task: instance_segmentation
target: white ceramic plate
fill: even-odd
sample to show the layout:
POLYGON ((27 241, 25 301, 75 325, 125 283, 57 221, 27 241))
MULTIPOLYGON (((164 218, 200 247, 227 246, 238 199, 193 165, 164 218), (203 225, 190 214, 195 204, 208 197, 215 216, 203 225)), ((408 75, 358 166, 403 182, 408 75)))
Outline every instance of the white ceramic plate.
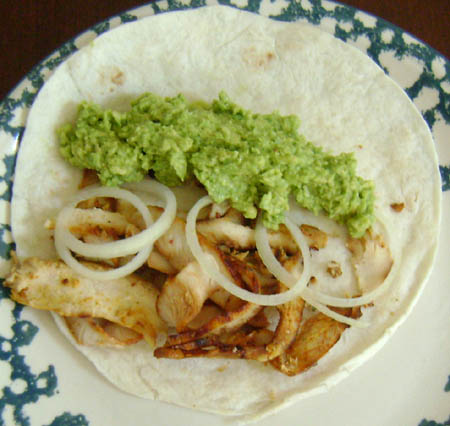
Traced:
MULTIPOLYGON (((434 271, 418 303, 405 323, 388 342, 381 351, 342 382, 327 392, 301 401, 277 414, 258 423, 262 425, 343 426, 382 426, 387 425, 439 426, 450 425, 450 263, 448 259, 448 246, 450 239, 450 195, 448 191, 443 198, 443 218, 440 246, 434 271)), ((169 425, 222 425, 230 422, 226 418, 192 411, 162 403, 139 399, 118 391, 97 373, 94 367, 61 336, 49 314, 17 305, 8 298, 8 291, 0 287, 0 424, 11 425, 169 425)), ((443 191, 450 190, 450 63, 437 52, 387 22, 347 6, 323 0, 303 0, 296 2, 283 0, 221 0, 225 4, 284 21, 307 21, 359 48, 381 66, 403 88, 423 114, 434 135, 439 156, 443 191)), ((31 71, 0 105, 0 273, 3 277, 9 269, 9 253, 13 247, 9 223, 9 206, 16 153, 29 109, 37 92, 54 68, 73 52, 93 40, 97 35, 124 23, 157 13, 214 4, 214 0, 185 0, 181 2, 168 0, 146 5, 102 22, 64 45, 31 71)))

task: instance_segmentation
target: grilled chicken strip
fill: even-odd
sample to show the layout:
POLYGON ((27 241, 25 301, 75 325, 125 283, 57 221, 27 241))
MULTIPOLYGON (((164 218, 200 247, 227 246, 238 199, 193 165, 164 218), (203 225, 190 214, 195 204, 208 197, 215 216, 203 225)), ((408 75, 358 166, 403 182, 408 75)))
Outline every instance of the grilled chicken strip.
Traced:
POLYGON ((164 256, 160 254, 158 250, 154 247, 148 258, 147 263, 148 267, 149 267, 165 274, 170 275, 176 274, 178 271, 164 256))
MULTIPOLYGON (((131 275, 124 278, 106 281, 99 281, 86 278, 76 273, 60 260, 43 260, 36 258, 29 258, 20 263, 15 263, 9 276, 4 284, 12 289, 11 295, 12 299, 20 303, 39 309, 49 310, 65 316, 102 318, 131 329, 140 334, 150 343, 154 345, 158 333, 166 331, 166 326, 159 317, 156 310, 156 303, 158 291, 148 282, 135 275, 131 275)), ((93 268, 108 269, 103 266, 85 263, 93 268)))
POLYGON ((296 375, 309 368, 313 365, 331 349, 339 339, 344 331, 348 326, 324 315, 319 313, 305 322, 298 336, 290 347, 277 358, 271 361, 272 365, 281 372, 289 376, 296 375))
POLYGON ((347 243, 348 248, 352 254, 351 262, 355 270, 361 292, 365 293, 374 289, 384 281, 392 268, 393 263, 392 254, 380 235, 374 235, 369 231, 363 238, 359 239, 350 238, 347 243))
POLYGON ((89 346, 98 346, 119 348, 134 344, 142 339, 142 335, 130 329, 100 318, 96 318, 64 317, 67 327, 78 344, 89 346))
MULTIPOLYGON (((188 357, 224 357, 249 359, 267 362, 280 356, 289 347, 296 337, 303 315, 304 301, 299 297, 276 307, 280 315, 275 333, 271 333, 271 339, 258 345, 234 343, 234 335, 241 335, 243 330, 237 330, 262 311, 262 306, 246 303, 235 310, 218 316, 197 330, 190 330, 173 336, 169 336, 164 347, 155 349, 155 357, 180 358, 188 357), (236 333, 229 335, 237 329, 236 333)), ((258 279, 258 273, 243 262, 228 255, 227 266, 234 264, 229 270, 236 280, 239 276, 253 292, 257 292, 261 285, 258 279)), ((297 254, 283 264, 290 271, 296 274, 300 273, 300 255, 297 254)), ((283 284, 278 283, 277 290, 287 290, 283 284)))
MULTIPOLYGON (((217 290, 221 288, 219 284, 209 278, 195 259, 186 265, 177 275, 169 277, 164 284, 157 302, 158 313, 169 326, 174 326, 180 331, 184 329, 190 321, 192 321, 200 311, 205 301, 217 290)), ((199 235, 199 242, 205 252, 213 256, 221 272, 233 281, 239 283, 242 278, 240 274, 233 274, 233 266, 226 260, 230 257, 225 255, 218 249, 211 245, 206 239, 199 235)))
POLYGON ((179 218, 175 218, 175 220, 167 231, 155 242, 155 246, 160 253, 174 266, 176 270, 180 271, 190 263, 195 261, 187 243, 185 231, 186 222, 179 218))
MULTIPOLYGON (((149 259, 149 266, 162 272, 172 274, 180 271, 191 262, 195 260, 187 244, 185 233, 185 221, 177 216, 169 229, 155 242, 154 247, 160 256, 166 259, 166 265, 162 265, 162 259, 149 259), (159 268, 164 266, 167 272, 159 268), (173 266, 170 269, 169 265, 173 266)), ((121 213, 128 221, 140 229, 144 229, 145 225, 141 216, 137 210, 130 204, 118 199, 117 206, 117 211, 121 213)), ((162 208, 151 206, 147 207, 152 216, 155 222, 163 212, 162 208)))
MULTIPOLYGON (((74 210, 71 225, 69 229, 77 238, 82 238, 85 242, 92 243, 97 243, 116 240, 122 237, 128 237, 137 234, 145 227, 139 214, 135 208, 130 204, 117 200, 116 206, 121 212, 116 212, 106 211, 100 208, 92 208, 86 209, 78 208, 74 210)), ((154 247, 147 261, 148 266, 161 272, 167 274, 175 274, 178 270, 154 247)), ((154 216, 160 215, 160 209, 151 209, 154 216)), ((179 231, 176 225, 173 231, 173 235, 179 231)), ((166 247, 164 239, 159 243, 166 247)), ((179 264, 183 261, 177 257, 179 264)), ((93 199, 89 201, 95 202, 98 199, 93 199)), ((180 257, 178 250, 175 254, 180 257)))
MULTIPOLYGON (((197 224, 197 230, 209 240, 216 244, 224 244, 232 248, 240 250, 247 250, 254 249, 256 246, 254 229, 236 222, 236 220, 225 215, 226 216, 216 219, 199 221, 197 224)), ((282 248, 289 253, 293 253, 298 250, 297 245, 284 226, 280 226, 280 231, 268 231, 268 237, 270 246, 274 248, 282 248)), ((302 225, 300 228, 302 232, 307 238, 309 246, 317 250, 326 246, 327 242, 327 234, 314 227, 307 225, 302 225)))
MULTIPOLYGON (((195 340, 199 339, 211 334, 215 335, 236 330, 246 323, 263 309, 263 307, 255 304, 241 301, 241 303, 232 310, 219 314, 195 330, 189 329, 177 335, 169 336, 166 343, 167 346, 178 345, 195 340)), ((228 270, 228 274, 238 286, 248 288, 255 293, 260 293, 261 286, 254 271, 242 262, 222 253, 221 257, 225 259, 224 264, 228 270)))
MULTIPOLYGON (((266 329, 265 333, 270 333, 270 339, 258 345, 241 342, 235 342, 235 336, 239 336, 243 332, 239 331, 233 334, 224 336, 220 333, 227 333, 248 322, 251 316, 256 315, 263 307, 246 303, 242 309, 248 309, 247 315, 240 315, 242 321, 238 322, 232 320, 227 323, 220 316, 211 321, 201 329, 194 331, 190 331, 174 336, 169 336, 164 347, 156 349, 154 355, 158 357, 174 358, 178 359, 192 357, 220 357, 250 359, 262 362, 270 361, 282 355, 291 344, 295 337, 300 325, 302 317, 304 302, 300 297, 285 304, 276 307, 280 314, 280 319, 275 334, 266 329)), ((233 316, 237 316, 234 312, 233 316)))
POLYGON ((169 277, 164 284, 157 301, 157 305, 158 313, 169 326, 174 326, 179 330, 183 329, 200 311, 205 301, 211 293, 218 287, 217 283, 209 278, 204 272, 197 261, 192 261, 176 275, 169 277))
POLYGON ((69 228, 70 232, 76 237, 85 239, 92 236, 98 241, 109 241, 117 239, 122 236, 128 236, 133 235, 139 232, 138 228, 127 221, 125 217, 119 213, 107 211, 99 208, 84 209, 76 208, 71 217, 71 224, 69 228))

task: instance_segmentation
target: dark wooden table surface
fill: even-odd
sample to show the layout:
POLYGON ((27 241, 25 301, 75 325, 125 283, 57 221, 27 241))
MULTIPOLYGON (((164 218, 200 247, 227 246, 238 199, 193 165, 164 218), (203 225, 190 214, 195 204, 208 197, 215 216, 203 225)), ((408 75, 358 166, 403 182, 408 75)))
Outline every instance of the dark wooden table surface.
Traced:
MULTIPOLYGON (((73 0, 22 0, 14 1, 0 0, 0 14, 2 22, 0 26, 0 100, 4 97, 21 79, 31 68, 67 40, 103 19, 128 9, 143 5, 147 1, 127 0, 107 0, 103 1, 73 0)), ((390 21, 431 46, 449 58, 450 54, 450 0, 346 0, 345 3, 390 21)))

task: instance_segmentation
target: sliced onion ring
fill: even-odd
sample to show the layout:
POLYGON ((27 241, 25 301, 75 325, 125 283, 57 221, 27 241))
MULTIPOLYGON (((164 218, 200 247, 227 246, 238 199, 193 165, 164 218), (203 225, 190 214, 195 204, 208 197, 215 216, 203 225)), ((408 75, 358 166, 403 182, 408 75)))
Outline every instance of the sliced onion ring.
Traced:
POLYGON ((124 265, 120 267, 108 270, 95 270, 87 267, 74 258, 70 251, 64 243, 55 227, 55 246, 58 253, 62 260, 75 271, 84 276, 91 279, 104 280, 108 280, 117 279, 128 275, 132 273, 145 263, 149 256, 153 248, 153 244, 141 250, 134 258, 124 265))
MULTIPOLYGON (((388 274, 382 283, 373 290, 362 295, 362 296, 351 298, 338 297, 325 294, 315 289, 306 288, 302 296, 307 297, 311 300, 314 300, 319 303, 335 307, 341 307, 346 308, 360 306, 370 303, 384 293, 389 287, 395 278, 400 263, 397 255, 392 252, 392 248, 388 240, 389 233, 386 225, 384 221, 380 219, 380 215, 378 215, 378 223, 382 225, 384 229, 385 238, 390 248, 393 259, 393 264, 388 274)), ((299 220, 300 211, 298 209, 296 213, 297 217, 297 220, 299 220)))
POLYGON ((303 272, 301 278, 298 280, 280 264, 274 255, 270 246, 267 231, 262 222, 260 215, 256 224, 255 235, 256 247, 259 255, 264 264, 267 268, 277 279, 290 288, 299 286, 298 292, 305 289, 311 277, 311 258, 308 244, 304 236, 299 229, 292 223, 288 217, 285 217, 285 225, 291 233, 299 248, 302 254, 303 260, 303 272))
POLYGON ((239 287, 220 272, 216 264, 214 259, 211 255, 204 253, 199 243, 196 231, 196 221, 200 210, 213 202, 208 195, 198 200, 196 204, 192 207, 187 216, 186 227, 186 236, 188 245, 193 255, 200 265, 206 274, 224 288, 225 290, 239 298, 248 302, 265 306, 274 306, 288 302, 301 294, 304 289, 300 286, 294 286, 287 291, 282 293, 271 295, 266 295, 256 294, 239 287))
POLYGON ((116 279, 130 274, 144 264, 152 251, 154 241, 162 235, 170 226, 175 218, 176 210, 176 199, 171 190, 156 181, 145 181, 138 184, 141 191, 154 192, 166 201, 166 209, 154 225, 151 216, 145 204, 135 195, 128 190, 94 186, 79 192, 67 207, 63 209, 57 217, 55 231, 55 247, 60 257, 69 266, 80 274, 92 279, 105 280, 116 279), (147 227, 145 231, 127 239, 109 243, 97 244, 91 244, 83 243, 76 239, 66 228, 70 213, 81 200, 102 196, 124 199, 134 205, 141 214, 147 227), (87 257, 106 258, 120 257, 139 252, 133 259, 121 267, 109 270, 95 270, 87 267, 76 260, 70 252, 69 247, 75 252, 87 257), (77 250, 81 246, 82 252, 77 250))
MULTIPOLYGON (((133 272, 145 263, 151 252, 153 247, 151 243, 140 251, 133 259, 121 267, 108 270, 94 270, 82 264, 74 258, 67 246, 67 235, 73 236, 65 227, 70 214, 76 204, 84 199, 100 196, 109 196, 124 199, 131 202, 136 201, 133 194, 127 191, 116 188, 108 188, 96 187, 94 188, 89 188, 80 192, 70 205, 63 209, 57 217, 55 229, 55 247, 61 259, 70 267, 75 271, 88 278, 100 280, 107 280, 120 278, 133 272)), ((137 202, 132 203, 142 214, 146 226, 151 226, 152 219, 145 205, 136 196, 137 202)))
MULTIPOLYGON (((306 287, 311 275, 310 272, 310 261, 309 248, 299 228, 286 216, 285 223, 291 233, 302 251, 304 262, 304 270, 300 280, 305 279, 301 284, 301 292, 300 296, 310 305, 322 313, 340 322, 359 327, 366 327, 370 324, 361 320, 356 320, 345 316, 333 311, 323 304, 322 300, 317 298, 316 293, 306 287)), ((280 281, 291 288, 298 283, 294 275, 285 269, 278 261, 274 255, 270 247, 266 229, 258 219, 255 235, 256 245, 261 259, 269 271, 280 281)), ((322 297, 349 301, 357 299, 336 298, 320 293, 322 297)), ((325 303, 335 307, 332 303, 325 303)), ((351 305, 358 306, 363 303, 351 305)), ((299 226, 304 223, 298 223, 299 226)))
POLYGON ((152 221, 151 216, 145 204, 135 195, 129 191, 123 189, 104 187, 88 188, 80 192, 70 204, 61 213, 58 217, 58 220, 64 220, 70 217, 70 209, 75 207, 80 201, 94 197, 110 197, 123 199, 133 204, 141 214, 148 228, 140 233, 128 238, 112 242, 95 244, 86 243, 79 240, 64 226, 60 230, 67 247, 78 254, 87 257, 101 258, 105 259, 130 255, 151 244, 157 239, 169 228, 175 217, 176 213, 176 200, 174 194, 165 186, 155 181, 146 180, 140 183, 138 187, 142 191, 155 193, 166 201, 166 205, 164 211, 155 223, 151 227, 152 221))
POLYGON ((340 225, 328 217, 321 215, 316 215, 312 212, 306 209, 301 207, 295 202, 290 202, 290 205, 288 214, 291 221, 295 224, 299 226, 303 224, 306 224, 320 229, 329 235, 339 237, 345 238, 347 234, 345 227, 346 226, 340 225))
POLYGON ((363 328, 367 327, 371 324, 361 319, 354 319, 338 313, 330 309, 326 306, 320 303, 315 299, 310 297, 305 290, 301 296, 309 305, 310 305, 325 315, 339 322, 345 323, 350 326, 354 326, 359 328, 363 328))

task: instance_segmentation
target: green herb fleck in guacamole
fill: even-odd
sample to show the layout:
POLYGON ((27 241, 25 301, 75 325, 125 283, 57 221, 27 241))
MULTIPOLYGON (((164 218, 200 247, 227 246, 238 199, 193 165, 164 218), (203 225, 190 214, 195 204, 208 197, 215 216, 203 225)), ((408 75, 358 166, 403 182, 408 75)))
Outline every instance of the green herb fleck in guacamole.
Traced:
POLYGON ((374 221, 374 184, 356 175, 356 161, 352 153, 344 153, 336 156, 330 155, 306 140, 298 132, 300 121, 296 116, 281 116, 276 112, 264 115, 250 112, 233 103, 223 91, 211 105, 203 103, 188 103, 182 94, 171 98, 164 98, 148 92, 132 102, 131 111, 124 113, 102 109, 95 104, 81 103, 76 124, 68 124, 58 130, 61 155, 74 166, 96 170, 103 185, 116 186, 126 182, 141 181, 151 170, 158 180, 170 187, 194 178, 204 185, 212 199, 218 203, 227 200, 247 218, 255 218, 259 208, 263 213, 264 225, 275 230, 284 219, 284 212, 289 209, 288 201, 291 193, 299 204, 317 214, 322 211, 338 222, 347 225, 351 236, 361 237, 374 221))

